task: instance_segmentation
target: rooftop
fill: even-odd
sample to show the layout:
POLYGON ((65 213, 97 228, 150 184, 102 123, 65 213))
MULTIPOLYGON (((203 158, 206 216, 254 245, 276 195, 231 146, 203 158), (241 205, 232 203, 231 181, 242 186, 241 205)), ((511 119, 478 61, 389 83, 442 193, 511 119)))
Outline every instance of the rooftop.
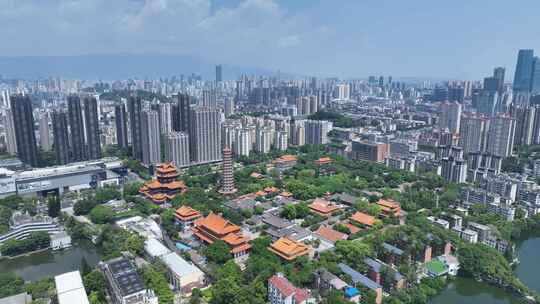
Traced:
POLYGON ((171 252, 166 254, 161 257, 162 261, 167 265, 172 272, 181 277, 189 276, 195 274, 202 276, 204 276, 203 272, 198 268, 191 263, 188 262, 181 257, 177 253, 171 252))
POLYGON ((297 242, 283 237, 272 243, 267 249, 276 254, 286 260, 293 260, 299 256, 308 255, 311 250, 310 247, 300 242, 297 242))
POLYGON ((130 261, 125 258, 117 258, 106 263, 107 266, 113 277, 115 282, 118 286, 122 295, 125 296, 133 294, 145 290, 144 285, 135 267, 130 261))
POLYGON ((351 220, 360 224, 368 226, 373 226, 376 222, 376 218, 370 215, 361 212, 357 212, 351 216, 350 219, 351 220))
POLYGON ((341 271, 350 276, 353 281, 357 284, 360 284, 372 290, 374 290, 382 288, 383 287, 379 284, 373 281, 347 265, 339 262, 338 266, 341 270, 341 271))
POLYGON ((324 226, 320 226, 314 233, 329 241, 333 243, 334 243, 340 240, 345 240, 348 238, 347 234, 340 232, 335 230, 330 227, 324 226))

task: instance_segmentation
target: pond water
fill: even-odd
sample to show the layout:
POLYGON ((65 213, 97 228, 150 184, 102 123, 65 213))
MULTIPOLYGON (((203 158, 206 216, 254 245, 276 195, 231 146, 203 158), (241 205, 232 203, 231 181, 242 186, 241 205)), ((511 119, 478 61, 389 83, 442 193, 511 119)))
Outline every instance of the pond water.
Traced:
MULTIPOLYGON (((521 303, 518 299, 502 290, 484 283, 473 281, 475 280, 464 278, 456 278, 445 290, 430 302, 432 304, 448 304, 452 303, 475 304, 510 304, 521 303)), ((515 272, 519 279, 531 289, 540 293, 540 263, 538 263, 538 255, 540 252, 540 233, 532 235, 526 235, 522 237, 522 241, 518 242, 518 256, 521 263, 516 267, 515 272)))
POLYGON ((4 259, 0 260, 0 269, 4 272, 13 272, 25 280, 30 281, 38 280, 48 276, 50 277, 70 271, 79 270, 83 256, 91 267, 95 266, 99 261, 101 257, 97 249, 91 242, 84 241, 76 244, 71 248, 61 251, 51 251, 51 250, 35 253, 28 256, 23 256, 12 259, 4 259))

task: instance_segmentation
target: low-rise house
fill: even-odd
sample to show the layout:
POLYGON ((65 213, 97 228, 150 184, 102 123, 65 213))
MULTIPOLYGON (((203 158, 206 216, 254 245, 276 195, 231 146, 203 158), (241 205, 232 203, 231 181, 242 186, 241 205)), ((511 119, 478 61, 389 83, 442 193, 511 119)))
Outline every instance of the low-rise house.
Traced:
POLYGON ((66 248, 68 248, 72 246, 72 241, 71 236, 64 231, 61 231, 61 232, 51 235, 51 248, 54 250, 60 250, 66 248))
POLYGON ((89 302, 83 283, 81 276, 79 271, 70 272, 55 276, 55 282, 58 300, 58 304, 89 304, 89 302))
POLYGON ((376 204, 380 207, 382 216, 389 217, 394 217, 399 218, 401 215, 401 208, 399 203, 393 200, 389 199, 379 199, 378 203, 376 204))
POLYGON ((150 238, 145 240, 144 247, 145 252, 147 257, 152 261, 158 259, 162 256, 167 254, 171 252, 168 248, 155 238, 150 238))
POLYGON ((121 228, 134 232, 145 238, 153 238, 162 239, 163 237, 162 232, 160 227, 153 219, 149 218, 144 218, 140 216, 136 216, 124 219, 116 221, 116 225, 121 228))
POLYGON ((381 285, 375 282, 366 276, 353 269, 349 266, 340 262, 338 266, 342 272, 351 277, 352 281, 357 285, 361 285, 369 289, 374 291, 376 295, 375 302, 377 304, 382 304, 383 290, 381 285))
POLYGON ((145 288, 144 284, 133 263, 126 258, 120 257, 104 262, 100 262, 100 267, 104 274, 107 282, 107 287, 113 303, 118 304, 158 304, 158 300, 153 291, 145 288))
MULTIPOLYGON (((391 267, 387 265, 380 261, 367 257, 364 259, 364 263, 368 266, 369 270, 368 273, 368 277, 375 282, 385 287, 386 281, 385 283, 382 274, 383 268, 391 269, 391 267)), ((405 284, 405 280, 403 276, 398 272, 392 269, 393 273, 393 282, 389 283, 392 287, 398 290, 404 288, 405 284)))
POLYGON ((404 252, 403 250, 395 246, 385 242, 382 245, 384 252, 386 264, 387 263, 391 265, 395 265, 398 261, 402 259, 404 252))
POLYGON ((360 293, 358 289, 349 285, 338 277, 327 270, 323 268, 318 270, 314 272, 315 282, 315 286, 321 294, 327 294, 330 290, 335 290, 343 292, 343 296, 349 301, 355 303, 359 303, 361 297, 360 293))
POLYGON ((337 231, 327 226, 320 226, 314 233, 315 237, 319 238, 332 244, 334 244, 338 241, 341 240, 345 240, 348 238, 347 234, 337 231))
POLYGON ((311 231, 296 225, 292 225, 294 226, 277 230, 270 228, 266 229, 266 233, 270 235, 274 241, 280 238, 285 237, 292 240, 299 242, 305 242, 313 240, 313 235, 311 231))
POLYGON ((325 200, 323 199, 317 198, 309 205, 310 211, 321 216, 327 217, 331 216, 333 212, 343 209, 341 208, 343 207, 330 201, 325 200))
POLYGON ((292 261, 299 257, 304 256, 308 256, 311 252, 311 247, 300 242, 297 242, 283 237, 272 243, 267 249, 272 252, 287 261, 292 261))
POLYGON ((268 300, 270 304, 312 304, 316 303, 315 299, 311 296, 311 292, 306 289, 302 289, 295 286, 291 283, 280 273, 279 273, 269 278, 268 283, 268 300))
POLYGON ((284 155, 278 158, 277 158, 272 162, 275 168, 279 173, 283 173, 285 171, 294 167, 297 163, 298 158, 294 155, 284 155))
POLYGON ((187 231, 193 227, 194 222, 202 217, 202 214, 198 211, 188 206, 182 206, 176 210, 175 215, 175 221, 179 226, 182 231, 187 231))
POLYGON ((377 223, 377 219, 374 217, 370 215, 360 212, 356 212, 348 219, 352 222, 363 227, 370 228, 377 223))
POLYGON ((205 286, 205 275, 201 270, 191 263, 185 260, 176 253, 175 252, 171 252, 160 257, 161 261, 168 267, 168 275, 170 282, 174 289, 180 291, 182 295, 189 296, 194 288, 201 288, 205 286))
POLYGON ((436 218, 432 216, 430 216, 426 218, 434 224, 441 227, 441 228, 448 229, 450 228, 450 223, 446 220, 440 218, 436 218))
POLYGON ((425 268, 426 274, 431 277, 437 277, 447 275, 456 276, 459 270, 460 266, 459 262, 458 262, 457 258, 452 255, 442 255, 425 264, 425 268))
POLYGON ((283 229, 290 228, 294 226, 294 223, 278 216, 274 215, 270 213, 266 213, 262 215, 262 222, 267 225, 272 229, 277 230, 283 229))
POLYGON ((22 293, 6 297, 0 299, 0 304, 30 304, 34 301, 32 301, 32 296, 26 292, 22 293))
POLYGON ((331 196, 331 200, 344 204, 351 206, 355 204, 357 200, 357 197, 354 196, 347 193, 338 193, 331 196))

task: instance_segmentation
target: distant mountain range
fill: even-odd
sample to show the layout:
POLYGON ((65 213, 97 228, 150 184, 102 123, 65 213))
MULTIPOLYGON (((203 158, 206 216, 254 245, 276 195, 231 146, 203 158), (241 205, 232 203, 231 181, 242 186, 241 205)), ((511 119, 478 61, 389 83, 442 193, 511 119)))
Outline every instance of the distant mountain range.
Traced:
MULTIPOLYGON (((90 80, 114 80, 132 78, 155 78, 194 74, 202 75, 204 79, 215 79, 215 64, 189 55, 147 54, 91 54, 89 55, 65 56, 40 56, 0 57, 0 75, 6 78, 14 78, 35 79, 53 76, 90 80)), ((274 75, 278 72, 262 68, 227 66, 223 64, 223 79, 235 79, 242 74, 257 75, 274 75)))

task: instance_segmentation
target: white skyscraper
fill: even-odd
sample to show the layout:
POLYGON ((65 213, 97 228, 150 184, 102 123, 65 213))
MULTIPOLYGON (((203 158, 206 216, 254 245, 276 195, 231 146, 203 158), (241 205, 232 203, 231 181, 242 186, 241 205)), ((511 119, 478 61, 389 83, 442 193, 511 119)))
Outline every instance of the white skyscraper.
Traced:
POLYGON ((343 100, 349 100, 350 98, 350 88, 349 84, 341 84, 337 86, 338 90, 338 99, 343 100))
POLYGON ((189 141, 189 137, 187 133, 181 132, 171 132, 165 136, 165 156, 166 160, 172 162, 175 166, 180 167, 185 167, 189 166, 190 162, 189 141))
POLYGON ((461 118, 462 108, 461 104, 457 102, 443 102, 440 106, 439 129, 443 130, 447 128, 450 132, 455 134, 460 132, 459 131, 461 118))
POLYGON ((258 128, 257 131, 256 143, 255 150, 260 153, 267 153, 270 151, 272 142, 272 130, 269 128, 258 128))
POLYGON ((157 112, 152 110, 142 111, 141 127, 142 150, 142 162, 147 165, 154 165, 160 163, 161 157, 160 137, 159 120, 159 116, 157 112))
POLYGON ((190 114, 190 126, 189 131, 191 160, 197 163, 213 162, 221 160, 222 156, 221 141, 221 116, 219 111, 215 108, 203 107, 192 107, 190 114))
POLYGON ((275 133, 275 138, 274 143, 275 149, 282 151, 286 150, 288 146, 288 136, 287 132, 283 131, 278 131, 276 132, 275 133))
POLYGON ((249 129, 247 129, 241 128, 243 129, 238 129, 236 130, 234 147, 234 154, 237 156, 249 156, 251 149, 252 144, 251 143, 251 137, 249 129))

